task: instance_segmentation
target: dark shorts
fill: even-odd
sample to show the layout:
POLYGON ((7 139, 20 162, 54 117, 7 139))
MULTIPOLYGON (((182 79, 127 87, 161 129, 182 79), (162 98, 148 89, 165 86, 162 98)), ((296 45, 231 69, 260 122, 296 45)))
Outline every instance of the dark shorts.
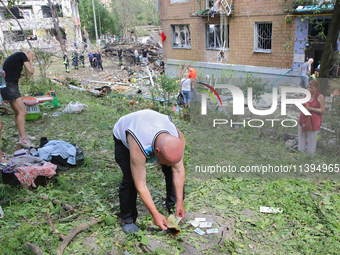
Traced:
POLYGON ((16 99, 21 97, 21 95, 19 89, 18 84, 14 83, 7 83, 5 88, 1 89, 1 95, 3 100, 8 101, 15 101, 16 99))

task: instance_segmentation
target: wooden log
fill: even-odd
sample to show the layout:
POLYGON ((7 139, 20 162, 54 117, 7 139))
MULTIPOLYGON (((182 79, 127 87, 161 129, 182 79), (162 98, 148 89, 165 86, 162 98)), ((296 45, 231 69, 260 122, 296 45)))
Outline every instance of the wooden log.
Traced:
POLYGON ((26 245, 33 251, 35 255, 42 255, 43 253, 41 249, 41 248, 34 244, 27 242, 26 241, 26 245))
POLYGON ((89 222, 85 223, 83 223, 79 225, 73 229, 71 231, 64 239, 57 249, 57 255, 62 255, 64 251, 64 250, 71 241, 73 238, 75 236, 80 232, 85 230, 94 225, 97 223, 98 223, 99 219, 93 219, 89 222))

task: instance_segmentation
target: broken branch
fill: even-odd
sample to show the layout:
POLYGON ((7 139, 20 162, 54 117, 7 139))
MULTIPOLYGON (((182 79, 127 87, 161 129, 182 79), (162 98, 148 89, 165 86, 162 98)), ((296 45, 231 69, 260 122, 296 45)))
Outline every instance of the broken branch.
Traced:
POLYGON ((47 200, 49 200, 54 204, 61 204, 62 207, 66 210, 71 210, 76 212, 76 210, 71 206, 67 204, 60 201, 61 200, 54 199, 50 200, 48 197, 48 195, 40 195, 40 198, 47 200))
POLYGON ((55 226, 53 224, 50 217, 49 212, 48 210, 46 213, 46 217, 49 224, 53 230, 55 234, 56 232, 57 236, 58 234, 60 238, 64 240, 65 238, 65 237, 61 232, 57 230, 55 226))
POLYGON ((79 225, 73 229, 71 231, 63 240, 63 241, 59 246, 57 250, 57 255, 62 255, 67 245, 71 242, 72 238, 78 234, 80 232, 85 230, 99 222, 99 219, 93 219, 89 222, 85 223, 83 223, 79 225))
POLYGON ((36 245, 34 244, 29 243, 31 242, 26 242, 27 246, 33 251, 35 255, 42 255, 43 253, 41 249, 36 245))

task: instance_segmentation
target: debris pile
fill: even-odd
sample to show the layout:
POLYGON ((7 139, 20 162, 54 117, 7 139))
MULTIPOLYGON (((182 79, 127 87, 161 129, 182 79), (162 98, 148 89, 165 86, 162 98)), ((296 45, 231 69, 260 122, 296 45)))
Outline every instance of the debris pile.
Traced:
POLYGON ((149 39, 146 44, 122 44, 116 43, 108 44, 103 48, 105 56, 112 57, 117 57, 118 53, 117 52, 119 46, 123 51, 123 61, 129 65, 134 65, 135 61, 134 51, 137 48, 139 56, 141 56, 144 49, 146 49, 148 53, 148 57, 149 63, 154 63, 157 61, 162 61, 163 59, 162 52, 163 54, 162 48, 159 44, 159 43, 152 39, 149 39))

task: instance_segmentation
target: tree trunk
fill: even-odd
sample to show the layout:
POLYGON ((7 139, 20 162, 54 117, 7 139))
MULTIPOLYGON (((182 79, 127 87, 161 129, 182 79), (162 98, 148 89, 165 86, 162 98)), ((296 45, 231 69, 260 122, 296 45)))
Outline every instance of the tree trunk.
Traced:
POLYGON ((59 28, 59 22, 58 15, 57 17, 53 7, 51 0, 47 0, 48 2, 52 17, 53 24, 57 34, 57 40, 59 41, 60 45, 61 48, 63 53, 67 51, 66 50, 65 42, 62 37, 62 35, 59 28))
POLYGON ((320 93, 324 94, 325 96, 328 86, 328 79, 334 53, 337 49, 337 40, 339 35, 340 27, 340 0, 336 0, 329 30, 327 36, 324 49, 321 60, 320 67, 319 84, 320 82, 320 93))

